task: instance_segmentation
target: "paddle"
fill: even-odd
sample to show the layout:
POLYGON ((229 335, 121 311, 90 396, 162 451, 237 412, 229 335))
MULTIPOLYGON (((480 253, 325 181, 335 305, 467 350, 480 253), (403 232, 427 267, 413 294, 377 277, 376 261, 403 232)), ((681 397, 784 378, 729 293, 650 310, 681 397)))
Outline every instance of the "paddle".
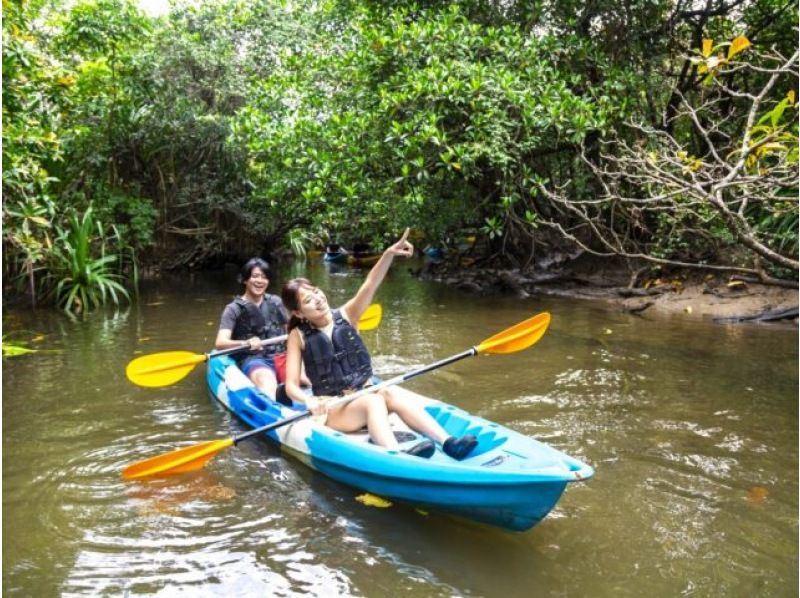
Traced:
MULTIPOLYGON (((249 343, 244 343, 239 346, 203 354, 198 354, 186 351, 174 351, 151 354, 139 357, 131 361, 126 368, 126 375, 131 382, 144 387, 161 387, 173 384, 181 380, 191 372, 195 366, 216 357, 235 354, 249 350, 249 343)), ((362 331, 374 329, 379 325, 382 315, 382 308, 380 304, 371 304, 364 312, 358 322, 357 327, 362 331)), ((262 347, 287 341, 287 334, 264 340, 260 343, 262 347)))
MULTIPOLYGON (((329 407, 348 402, 366 394, 373 393, 392 385, 398 384, 457 361, 482 353, 506 354, 524 350, 538 341, 545 333, 550 321, 550 313, 543 312, 511 327, 485 340, 481 343, 463 352, 363 389, 352 394, 337 398, 329 403, 329 407)), ((252 430, 232 438, 209 441, 180 449, 130 465, 122 471, 122 476, 127 479, 132 479, 157 475, 165 476, 200 469, 218 453, 247 439, 289 424, 310 416, 311 411, 305 411, 279 421, 252 430)))

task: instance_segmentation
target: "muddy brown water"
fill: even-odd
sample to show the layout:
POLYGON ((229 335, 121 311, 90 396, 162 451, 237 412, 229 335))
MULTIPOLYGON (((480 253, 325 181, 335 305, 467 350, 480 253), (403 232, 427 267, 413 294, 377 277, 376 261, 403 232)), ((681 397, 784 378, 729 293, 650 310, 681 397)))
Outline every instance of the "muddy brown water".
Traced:
MULTIPOLYGON (((596 467, 594 479, 569 487, 551 516, 527 533, 507 532, 398 505, 383 510, 358 503, 359 492, 310 470, 263 440, 249 441, 216 457, 203 472, 150 481, 124 482, 118 473, 125 464, 196 442, 240 433, 245 428, 208 397, 202 365, 176 385, 159 389, 138 388, 125 379, 124 366, 137 355, 179 349, 203 353, 211 348, 221 309, 237 289, 232 271, 204 273, 145 285, 136 306, 72 321, 53 311, 4 310, 3 334, 36 340, 37 353, 3 360, 3 596, 387 596, 798 596, 798 330, 766 325, 721 325, 698 319, 631 316, 581 301, 476 297, 411 277, 405 263, 397 263, 378 294, 385 316, 378 330, 364 333, 378 372, 388 377, 461 351, 529 315, 548 309, 554 317, 549 331, 537 345, 517 355, 476 357, 411 382, 409 388, 440 398, 546 442, 596 467)), ((365 272, 308 261, 278 271, 275 282, 300 274, 312 276, 338 304, 357 288, 365 272)))

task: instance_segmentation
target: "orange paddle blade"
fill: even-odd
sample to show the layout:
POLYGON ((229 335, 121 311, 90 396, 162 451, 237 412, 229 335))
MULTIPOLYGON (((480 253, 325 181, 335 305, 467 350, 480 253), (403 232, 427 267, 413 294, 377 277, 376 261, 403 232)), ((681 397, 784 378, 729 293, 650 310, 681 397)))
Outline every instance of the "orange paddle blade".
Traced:
POLYGON ((360 331, 372 330, 378 326, 382 317, 382 308, 381 304, 370 304, 365 310, 359 319, 357 325, 357 329, 360 331))
POLYGON ((126 374, 129 380, 138 385, 148 387, 160 387, 175 383, 185 377, 197 364, 202 363, 207 359, 206 355, 193 353, 185 351, 172 351, 146 355, 132 360, 126 368, 126 374))
POLYGON ((523 350, 537 342, 545 333, 549 325, 551 317, 549 313, 543 312, 492 336, 476 346, 478 353, 491 353, 500 354, 511 353, 523 350))
POLYGON ((192 471, 200 469, 218 453, 234 444, 233 439, 227 439, 210 441, 177 450, 135 463, 123 469, 122 476, 126 479, 133 479, 154 476, 163 476, 192 471))

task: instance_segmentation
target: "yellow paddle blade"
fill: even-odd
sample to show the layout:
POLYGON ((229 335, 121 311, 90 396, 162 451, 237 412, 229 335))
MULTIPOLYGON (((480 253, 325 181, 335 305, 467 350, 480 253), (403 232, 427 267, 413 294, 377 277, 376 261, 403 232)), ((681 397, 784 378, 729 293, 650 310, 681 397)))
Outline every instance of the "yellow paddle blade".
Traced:
POLYGON ((123 469, 122 476, 126 479, 133 479, 154 476, 164 476, 198 470, 221 451, 233 445, 233 439, 227 439, 210 441, 177 450, 135 463, 123 469))
POLYGON ((130 362, 126 369, 127 378, 135 384, 146 387, 158 387, 170 385, 182 379, 198 364, 206 361, 206 355, 184 351, 172 351, 146 355, 135 359, 130 362))
POLYGON ((478 353, 488 352, 497 354, 512 353, 528 348, 539 340, 545 334, 550 322, 550 313, 543 312, 511 327, 485 340, 476 347, 478 353))
POLYGON ((382 317, 382 308, 381 304, 370 304, 363 313, 357 324, 357 329, 360 331, 372 330, 378 326, 382 317))

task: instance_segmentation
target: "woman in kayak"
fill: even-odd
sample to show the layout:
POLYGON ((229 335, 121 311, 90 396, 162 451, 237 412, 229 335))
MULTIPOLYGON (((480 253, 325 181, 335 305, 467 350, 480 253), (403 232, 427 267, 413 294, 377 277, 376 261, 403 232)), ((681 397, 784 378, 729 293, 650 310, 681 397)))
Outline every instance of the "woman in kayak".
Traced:
POLYGON ((286 344, 283 342, 262 347, 262 340, 285 335, 289 316, 279 297, 266 293, 271 275, 269 264, 261 258, 255 257, 247 261, 242 268, 237 280, 245 286, 244 294, 236 298, 224 308, 214 347, 219 350, 240 346, 246 341, 250 346, 249 352, 234 355, 239 367, 260 390, 271 397, 275 397, 278 379, 279 364, 285 359, 286 344))
MULTIPOLYGON (((456 460, 464 459, 478 443, 472 434, 457 438, 449 435, 438 423, 414 398, 414 393, 398 387, 385 388, 376 393, 364 395, 348 403, 327 408, 326 399, 358 390, 368 385, 372 377, 370 356, 354 325, 368 306, 396 256, 413 256, 413 246, 408 242, 409 228, 401 239, 385 251, 356 294, 339 309, 331 310, 324 293, 305 278, 296 278, 286 283, 282 291, 283 303, 291 314, 287 347, 286 378, 286 392, 291 399, 304 403, 314 415, 326 415, 327 426, 343 432, 354 432, 366 426, 373 441, 380 446, 395 450, 399 448, 387 418, 393 411, 411 428, 441 444, 444 452, 456 460), (301 364, 311 382, 313 396, 308 396, 300 388, 301 364)), ((409 454, 427 458, 435 452, 435 443, 427 439, 408 450, 409 454)))

